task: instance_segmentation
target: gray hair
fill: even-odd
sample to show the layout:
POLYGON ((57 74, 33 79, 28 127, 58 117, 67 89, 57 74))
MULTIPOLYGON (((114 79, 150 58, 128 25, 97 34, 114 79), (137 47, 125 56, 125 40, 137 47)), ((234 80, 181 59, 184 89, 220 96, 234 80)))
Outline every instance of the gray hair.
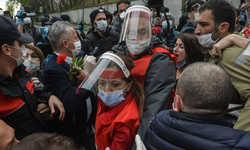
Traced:
POLYGON ((230 80, 230 76, 220 67, 210 63, 198 62, 190 65, 184 70, 179 80, 177 85, 176 94, 180 96, 182 99, 184 107, 189 113, 202 114, 222 115, 227 111, 229 103, 230 103, 232 95, 232 85, 230 80))
POLYGON ((62 41, 65 40, 69 40, 67 39, 73 35, 73 34, 70 29, 70 27, 74 28, 73 27, 69 22, 65 21, 58 21, 54 23, 53 24, 49 29, 48 36, 48 38, 53 49, 59 49, 61 46, 62 41))

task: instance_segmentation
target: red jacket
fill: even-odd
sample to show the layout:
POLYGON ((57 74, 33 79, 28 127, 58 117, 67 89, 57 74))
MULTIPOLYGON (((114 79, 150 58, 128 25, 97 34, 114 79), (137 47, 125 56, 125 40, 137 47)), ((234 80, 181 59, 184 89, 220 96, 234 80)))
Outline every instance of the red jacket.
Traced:
MULTIPOLYGON (((151 60, 156 53, 164 53, 168 54, 174 61, 176 66, 177 62, 177 60, 176 56, 172 55, 170 52, 165 49, 160 47, 155 47, 157 48, 153 48, 152 51, 153 54, 151 55, 145 55, 141 58, 139 59, 135 59, 134 62, 135 67, 132 70, 131 74, 136 77, 138 81, 144 85, 145 81, 145 77, 148 67, 144 67, 147 66, 149 66, 149 64, 151 60)), ((172 109, 172 104, 175 94, 174 88, 172 92, 171 98, 168 105, 168 109, 172 109)))
POLYGON ((170 52, 165 49, 161 47, 157 47, 152 49, 152 55, 145 55, 139 59, 135 59, 134 62, 135 67, 132 70, 131 74, 136 77, 138 81, 144 85, 145 81, 145 78, 146 72, 148 68, 149 64, 151 60, 157 52, 158 53, 164 53, 168 54, 174 61, 176 66, 177 60, 176 56, 172 55, 170 52))
POLYGON ((96 142, 98 149, 99 150, 105 150, 106 147, 110 147, 111 150, 116 150, 125 149, 130 150, 132 147, 134 143, 135 136, 139 125, 139 110, 138 105, 135 100, 133 96, 130 94, 128 94, 125 100, 116 106, 114 107, 109 107, 104 104, 100 98, 99 97, 99 102, 98 106, 95 126, 96 142))

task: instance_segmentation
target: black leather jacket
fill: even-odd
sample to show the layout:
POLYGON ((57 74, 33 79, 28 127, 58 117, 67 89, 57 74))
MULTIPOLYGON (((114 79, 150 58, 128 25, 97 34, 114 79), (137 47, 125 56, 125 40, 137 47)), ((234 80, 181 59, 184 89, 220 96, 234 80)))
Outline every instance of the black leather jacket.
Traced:
POLYGON ((98 34, 98 32, 94 32, 92 26, 92 30, 86 35, 86 38, 90 41, 89 50, 86 51, 86 53, 90 55, 94 55, 96 57, 100 56, 104 53, 111 50, 112 47, 117 44, 119 39, 117 39, 116 32, 110 28, 107 28, 105 34, 104 32, 103 37, 98 34))

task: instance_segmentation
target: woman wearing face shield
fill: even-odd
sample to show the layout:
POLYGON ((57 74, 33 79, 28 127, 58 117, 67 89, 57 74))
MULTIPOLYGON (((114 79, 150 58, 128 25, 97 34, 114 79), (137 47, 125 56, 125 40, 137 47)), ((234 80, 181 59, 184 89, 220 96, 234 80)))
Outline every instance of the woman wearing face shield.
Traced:
MULTIPOLYGON (((135 67, 131 72, 134 77, 139 80, 146 90, 146 96, 143 116, 140 120, 140 124, 137 132, 140 136, 142 140, 144 140, 144 136, 151 119, 155 116, 156 113, 162 110, 167 109, 171 96, 173 90, 175 86, 176 72, 176 57, 168 51, 164 49, 162 41, 156 37, 152 36, 151 29, 151 20, 150 11, 147 7, 139 5, 135 5, 127 9, 123 29, 123 33, 120 38, 121 42, 111 49, 114 51, 121 51, 134 60, 135 67)), ((172 95, 173 100, 174 95, 172 95)), ((168 107, 171 108, 171 105, 168 107)))
POLYGON ((103 150, 108 147, 111 149, 125 149, 129 150, 132 148, 139 124, 139 120, 143 113, 144 99, 144 90, 140 83, 130 74, 131 69, 134 68, 132 59, 126 56, 120 52, 116 54, 111 53, 107 52, 102 55, 98 61, 96 67, 90 73, 89 77, 86 78, 80 86, 81 88, 88 89, 97 90, 99 102, 97 111, 95 127, 96 142, 97 148, 103 150))

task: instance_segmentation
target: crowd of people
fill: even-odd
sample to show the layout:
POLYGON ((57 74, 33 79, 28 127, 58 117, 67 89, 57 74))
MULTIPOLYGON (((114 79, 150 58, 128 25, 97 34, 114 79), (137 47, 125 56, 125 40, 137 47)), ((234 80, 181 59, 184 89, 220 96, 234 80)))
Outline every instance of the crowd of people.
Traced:
POLYGON ((22 17, 23 7, 17 12, 18 24, 12 19, 7 11, 0 18, 0 145, 0 150, 45 150, 97 150, 132 150, 199 149, 250 149, 250 121, 249 117, 250 113, 250 55, 248 49, 249 39, 244 37, 240 32, 245 29, 242 23, 246 17, 243 10, 250 7, 250 3, 243 3, 238 10, 225 0, 189 0, 187 4, 187 12, 179 20, 179 25, 169 8, 163 6, 160 10, 148 6, 140 5, 131 5, 130 0, 119 0, 116 5, 117 10, 112 13, 101 7, 92 11, 89 15, 92 26, 85 32, 83 21, 78 21, 78 27, 79 31, 74 29, 69 15, 63 14, 59 17, 44 14, 41 18, 42 25, 39 29, 33 25, 32 17, 22 17), (240 66, 236 66, 236 59, 243 53, 242 49, 248 51, 244 53, 248 56, 240 66))

